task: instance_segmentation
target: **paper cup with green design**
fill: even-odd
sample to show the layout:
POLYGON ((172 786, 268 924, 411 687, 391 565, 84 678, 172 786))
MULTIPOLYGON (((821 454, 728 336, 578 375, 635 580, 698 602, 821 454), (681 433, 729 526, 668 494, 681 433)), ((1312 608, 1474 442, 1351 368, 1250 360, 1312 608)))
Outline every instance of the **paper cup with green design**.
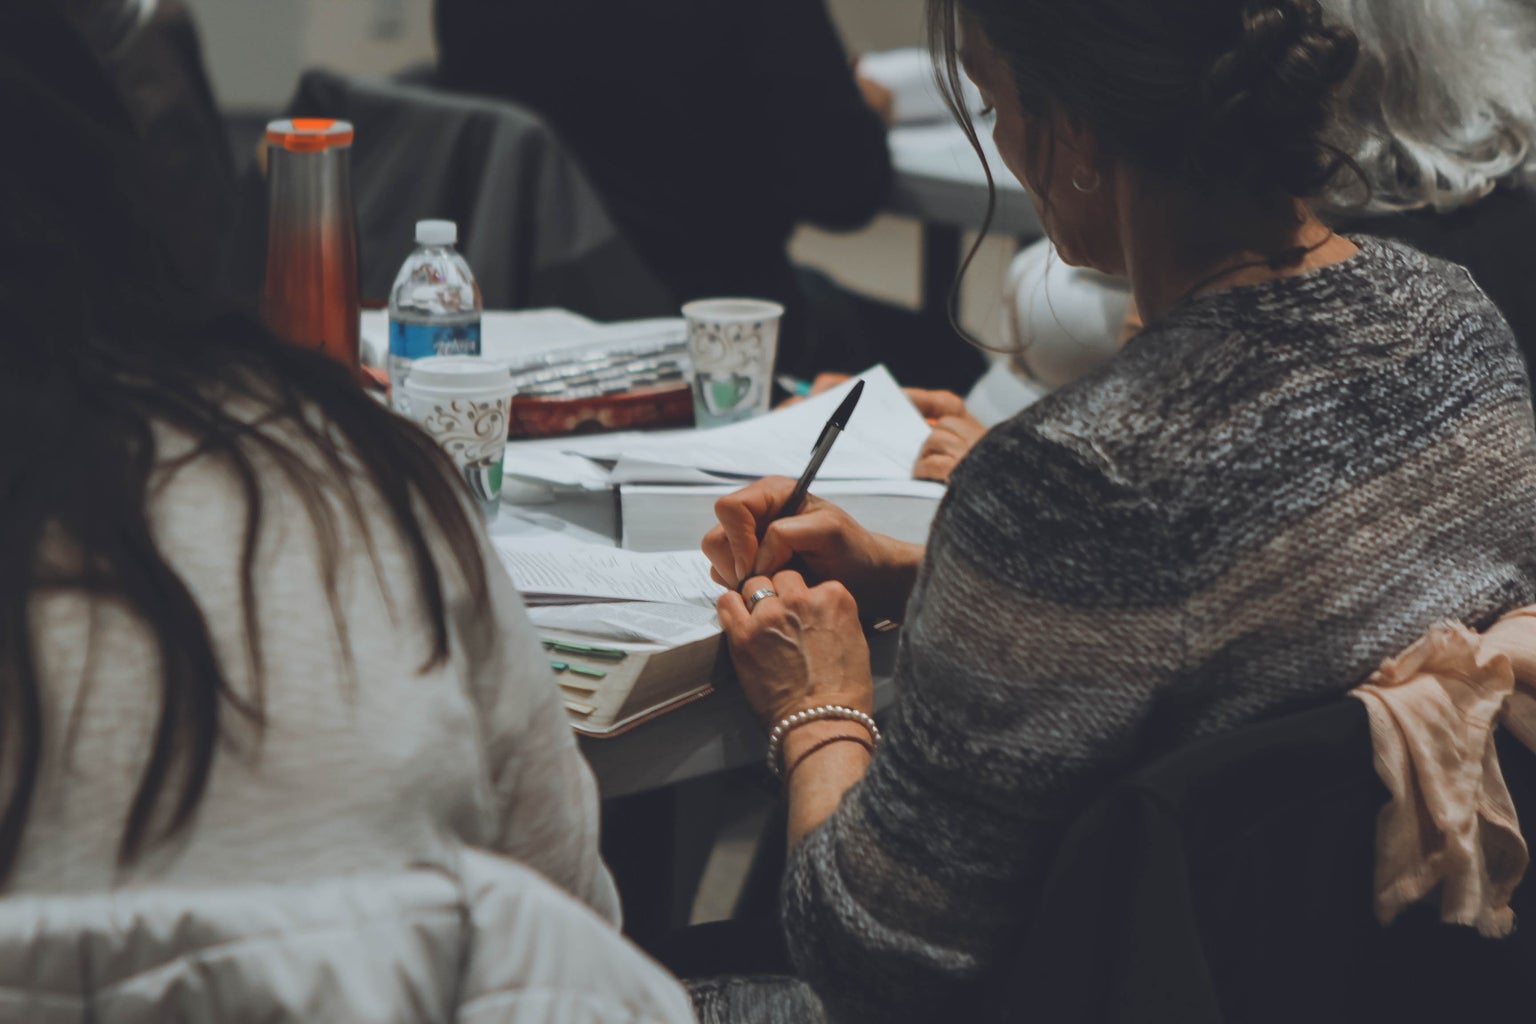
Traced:
POLYGON ((780 322, 785 309, 777 303, 754 299, 728 298, 695 301, 681 307, 688 324, 688 348, 693 366, 693 392, 697 426, 704 427, 721 425, 760 415, 768 410, 780 322))
POLYGON ((415 360, 404 386, 412 418, 440 444, 463 476, 488 521, 496 518, 502 483, 502 466, 507 441, 514 388, 507 365, 477 356, 437 356, 415 360))

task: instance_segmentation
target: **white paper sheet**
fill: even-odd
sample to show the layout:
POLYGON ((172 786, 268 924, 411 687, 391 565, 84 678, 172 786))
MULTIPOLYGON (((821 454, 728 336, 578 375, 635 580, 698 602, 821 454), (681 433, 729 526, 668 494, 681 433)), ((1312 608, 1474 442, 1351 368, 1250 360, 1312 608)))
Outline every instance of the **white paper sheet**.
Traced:
POLYGON ((672 647, 717 634, 721 629, 716 612, 698 606, 648 602, 615 602, 609 603, 535 607, 529 609, 531 619, 537 627, 558 629, 597 639, 619 642, 672 647))
POLYGON ((611 485, 640 484, 717 485, 724 485, 732 488, 741 486, 741 479, 695 469, 624 456, 617 461, 608 475, 611 485))
POLYGON ((569 491, 602 490, 612 486, 611 475, 606 469, 586 458, 569 454, 544 441, 509 443, 503 462, 504 475, 511 478, 544 484, 556 492, 569 491))
MULTIPOLYGON (((883 366, 877 366, 829 391, 757 418, 713 429, 646 433, 633 432, 572 439, 563 446, 565 452, 613 462, 623 459, 642 460, 654 468, 672 466, 742 478, 776 475, 799 477, 826 422, 858 379, 865 380, 865 389, 859 403, 820 472, 819 479, 866 480, 906 479, 930 430, 926 422, 883 366)), ((679 473, 675 482, 698 483, 696 475, 679 473)), ((647 482, 671 482, 655 472, 647 482)))
POLYGON ((552 551, 539 544, 523 544, 493 536, 493 544, 528 604, 570 604, 600 601, 646 601, 692 605, 712 610, 724 588, 712 581, 709 562, 701 551, 638 553, 615 548, 579 547, 552 551))

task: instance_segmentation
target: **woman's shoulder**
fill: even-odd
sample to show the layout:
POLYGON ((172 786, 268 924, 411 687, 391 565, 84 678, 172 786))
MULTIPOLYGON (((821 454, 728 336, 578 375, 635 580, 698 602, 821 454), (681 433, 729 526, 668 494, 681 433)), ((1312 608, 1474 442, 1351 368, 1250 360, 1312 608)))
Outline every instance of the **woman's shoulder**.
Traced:
POLYGON ((1089 605, 1146 599, 1150 593, 1169 599, 1178 589, 1178 572, 1171 554, 1169 520, 1144 469, 1147 460, 1137 453, 1124 418, 1112 413, 1097 419, 1091 396, 1096 389, 1084 388, 1075 396, 1053 395, 988 432, 957 467, 930 536, 929 555, 943 561, 957 559, 1018 592, 1089 605))
POLYGON ((1464 394, 1470 404, 1497 401, 1524 386, 1524 371, 1508 327, 1465 271, 1399 243, 1363 238, 1357 256, 1316 273, 1224 293, 1193 302, 1139 333, 1111 361, 992 429, 956 470, 951 503, 979 506, 992 514, 1046 500, 1068 501, 1098 517, 1108 501, 1119 511, 1188 491, 1189 482, 1241 459, 1263 462, 1282 450, 1301 460, 1314 432, 1359 420, 1368 407, 1434 407, 1433 394, 1464 394), (1278 435, 1270 425, 1281 422, 1292 424, 1278 435))
POLYGON ((1446 324, 1472 315, 1489 319, 1488 330, 1496 331, 1503 326, 1499 313, 1463 266, 1424 253, 1404 242, 1366 235, 1350 236, 1358 251, 1346 259, 1310 272, 1220 292, 1186 303, 1143 333, 1144 339, 1184 340, 1217 334, 1264 342, 1268 348, 1323 339, 1335 344, 1368 334, 1376 339, 1427 337, 1446 324))
POLYGON ((1135 336, 1111 362, 1040 405, 1039 415, 1087 424, 1132 438, 1149 451, 1180 443, 1294 402, 1302 393, 1323 402, 1343 401, 1365 389, 1391 390, 1421 383, 1443 389, 1478 388, 1495 379, 1520 379, 1524 374, 1512 332, 1495 306, 1464 268, 1396 241, 1359 236, 1355 255, 1316 271, 1222 292, 1187 302, 1135 336), (1163 435, 1146 445, 1148 432, 1163 435))

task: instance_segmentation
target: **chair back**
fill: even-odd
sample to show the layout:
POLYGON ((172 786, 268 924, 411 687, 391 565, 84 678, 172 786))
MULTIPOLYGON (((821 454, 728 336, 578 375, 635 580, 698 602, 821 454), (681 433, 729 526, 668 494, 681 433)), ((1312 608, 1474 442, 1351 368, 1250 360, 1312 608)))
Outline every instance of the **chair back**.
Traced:
MULTIPOLYGON (((596 189, 553 132, 535 113, 504 101, 460 95, 418 84, 351 77, 315 70, 303 74, 286 116, 342 118, 355 126, 351 174, 357 220, 361 293, 365 302, 385 303, 398 270, 414 246, 414 222, 428 218, 452 219, 459 225, 459 248, 474 271, 487 309, 562 308, 601 320, 677 315, 674 299, 611 220, 596 189)), ((263 182, 254 177, 248 181, 243 248, 264 247, 263 182)))
MULTIPOLYGON (((1361 702, 1348 699, 1188 746, 1153 763, 1115 787, 1072 825, 1061 847, 1019 955, 995 980, 991 1003, 997 1019, 1250 1024, 1289 1022, 1442 1021, 1536 1006, 1536 885, 1527 878, 1514 895, 1517 932, 1504 940, 1484 939, 1471 928, 1441 924, 1434 902, 1414 907, 1388 927, 1377 923, 1373 907, 1376 818, 1388 795, 1374 771, 1368 717, 1361 702)), ((1501 764, 1522 821, 1536 823, 1536 756, 1502 732, 1498 739, 1501 764)))

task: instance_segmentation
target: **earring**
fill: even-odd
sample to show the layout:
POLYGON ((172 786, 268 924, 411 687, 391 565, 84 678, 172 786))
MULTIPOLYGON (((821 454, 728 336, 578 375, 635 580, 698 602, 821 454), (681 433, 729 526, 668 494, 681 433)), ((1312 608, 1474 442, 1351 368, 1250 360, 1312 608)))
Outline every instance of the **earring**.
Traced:
POLYGON ((1095 170, 1091 184, 1086 185, 1079 181, 1078 175, 1080 172, 1075 172, 1071 178, 1071 183, 1075 190, 1081 193, 1090 194, 1098 191, 1102 184, 1102 176, 1095 170))

